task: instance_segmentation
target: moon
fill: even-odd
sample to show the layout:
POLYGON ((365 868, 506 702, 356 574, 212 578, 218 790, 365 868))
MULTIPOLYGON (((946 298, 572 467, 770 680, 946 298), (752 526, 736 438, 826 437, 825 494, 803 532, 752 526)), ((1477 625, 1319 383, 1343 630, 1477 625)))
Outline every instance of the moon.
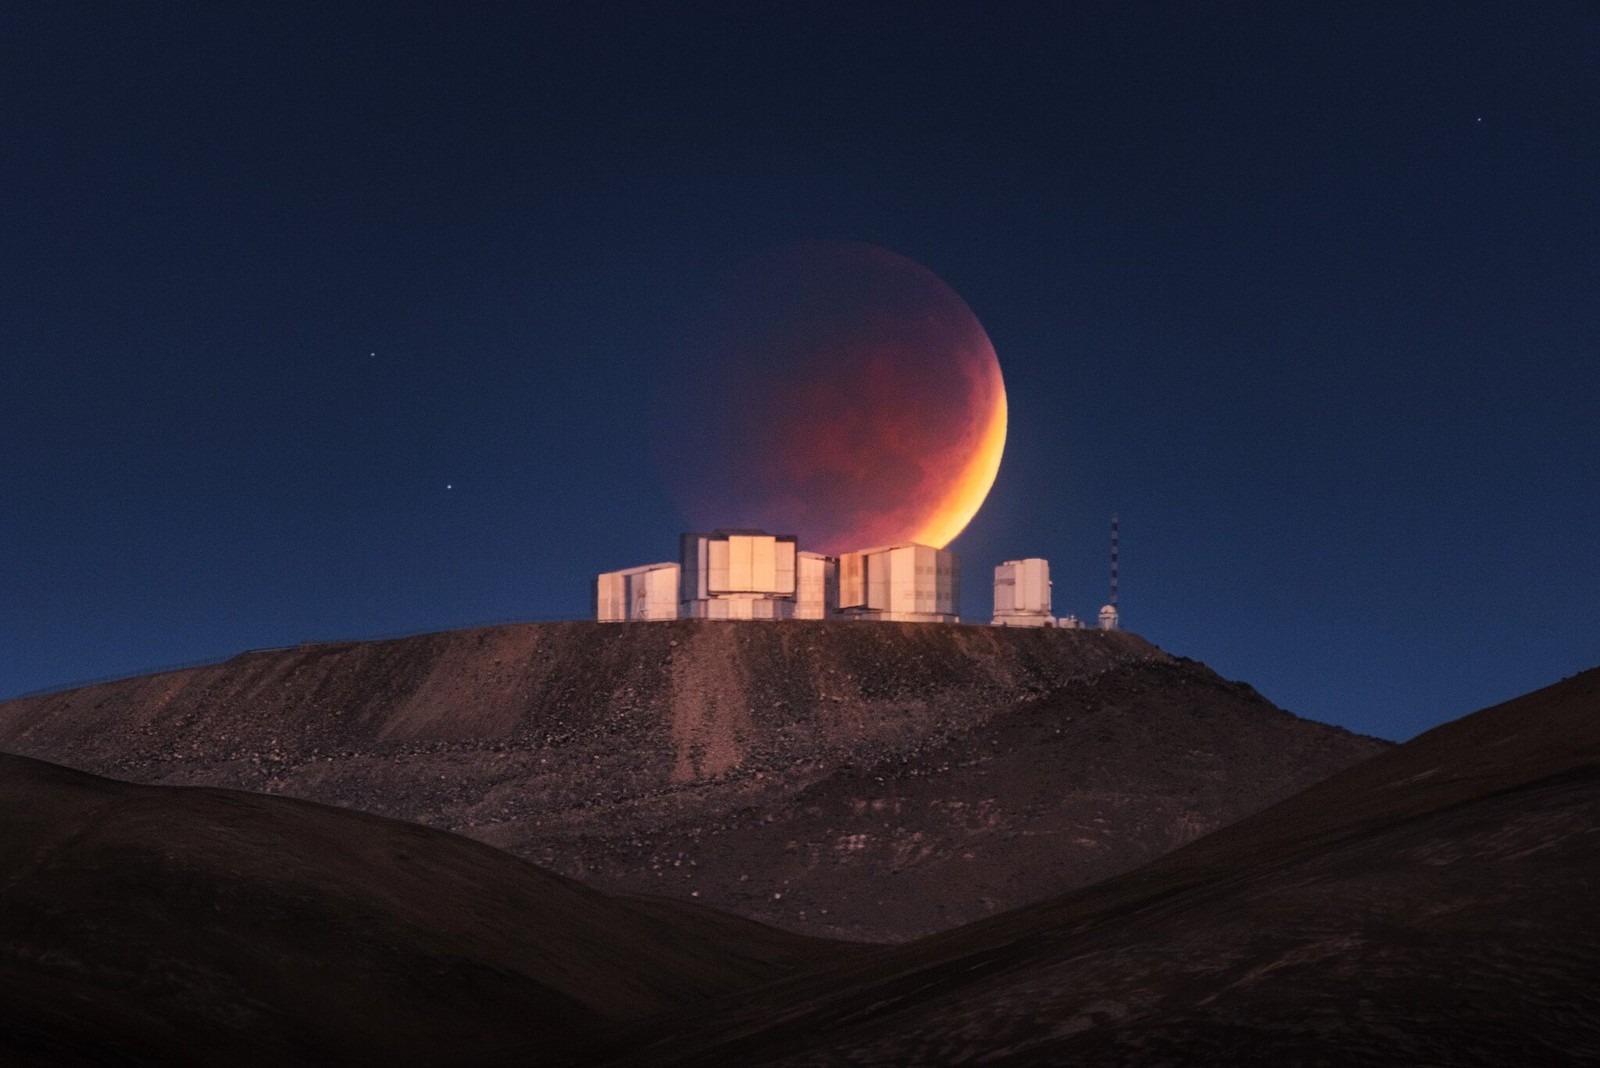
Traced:
POLYGON ((943 548, 966 528, 985 500, 998 474, 1007 432, 1007 400, 998 358, 980 322, 958 294, 928 269, 897 253, 866 243, 833 241, 788 245, 755 258, 716 284, 681 332, 668 381, 656 396, 656 445, 672 500, 695 529, 754 528, 798 536, 800 549, 832 553, 910 541, 943 548))

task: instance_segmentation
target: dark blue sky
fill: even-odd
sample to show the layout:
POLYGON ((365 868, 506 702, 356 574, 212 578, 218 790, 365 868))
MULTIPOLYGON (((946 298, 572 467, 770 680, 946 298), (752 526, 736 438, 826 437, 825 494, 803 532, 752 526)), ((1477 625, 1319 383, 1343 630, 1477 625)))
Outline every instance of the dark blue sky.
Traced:
POLYGON ((712 277, 775 243, 817 238, 869 240, 926 264, 965 298, 993 338, 1011 395, 1011 443, 990 501, 961 539, 966 615, 987 619, 990 568, 1006 556, 1050 557, 1059 611, 1090 616, 1104 598, 1107 516, 1123 515, 1123 609, 1131 629, 1255 686, 1298 713, 1397 738, 1600 662, 1600 444, 1600 7, 1582 2, 1242 4, 729 5, 725 10, 649 5, 12 4, 0 11, 0 694, 294 641, 438 629, 503 618, 584 617, 593 572, 671 557, 680 525, 650 458, 649 407, 675 327, 712 277))

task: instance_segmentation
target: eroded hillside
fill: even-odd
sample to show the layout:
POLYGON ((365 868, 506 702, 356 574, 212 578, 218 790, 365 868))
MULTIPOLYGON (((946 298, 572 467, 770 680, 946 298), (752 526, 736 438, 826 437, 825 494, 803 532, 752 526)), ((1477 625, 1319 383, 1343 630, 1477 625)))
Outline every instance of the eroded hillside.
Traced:
POLYGON ((856 1065, 1150 1066, 1183 1065, 1568 1065, 1600 1063, 1600 830, 1600 668, 1441 726, 1135 871, 972 925, 772 984, 739 1000, 650 1022, 626 1043, 582 1061, 616 1068, 856 1065))
POLYGON ((539 1047, 519 1055, 520 1065, 548 1064, 560 1043, 597 1042, 625 1021, 671 1013, 825 961, 849 960, 855 947, 794 936, 691 905, 609 897, 457 835, 296 800, 230 791, 136 786, 0 753, 0 1063, 7 1065, 432 1065, 487 1056, 515 1041, 539 1047))
POLYGON ((1384 744, 1287 715, 1253 692, 1125 633, 839 622, 773 624, 682 622, 631 625, 535 624, 248 653, 218 665, 0 704, 0 748, 143 782, 226 786, 303 797, 458 830, 607 889, 696 899, 799 931, 890 940, 924 934, 1129 869, 1381 750, 1384 744))

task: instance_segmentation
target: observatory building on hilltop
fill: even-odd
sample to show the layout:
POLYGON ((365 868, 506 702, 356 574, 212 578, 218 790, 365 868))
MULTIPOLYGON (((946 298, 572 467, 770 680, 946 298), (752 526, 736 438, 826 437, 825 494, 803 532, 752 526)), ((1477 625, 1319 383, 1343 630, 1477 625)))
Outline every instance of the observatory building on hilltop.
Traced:
MULTIPOLYGON (((709 534, 685 533, 680 538, 679 559, 599 574, 592 585, 596 620, 607 622, 695 619, 718 620, 804 620, 845 619, 896 622, 958 623, 960 619, 960 560, 953 552, 915 543, 901 543, 841 553, 838 557, 800 550, 796 536, 741 529, 718 529, 709 534)), ((1080 629, 1076 616, 1054 617, 1049 562, 1035 557, 1006 561, 995 568, 993 626, 1080 629)), ((1112 517, 1111 600, 1098 612, 1098 630, 1115 631, 1122 626, 1117 607, 1117 524, 1112 517)))
POLYGON ((836 565, 832 558, 798 550, 797 539, 794 535, 773 535, 753 530, 719 530, 709 535, 686 533, 680 539, 681 580, 677 597, 680 618, 727 619, 823 619, 834 602, 833 588, 836 565))
POLYGON ((824 619, 833 614, 837 604, 837 560, 798 549, 796 537, 749 530, 718 530, 710 534, 682 534, 679 560, 599 574, 594 583, 595 619, 614 622, 688 618, 732 620, 824 619))
POLYGON ((844 618, 920 622, 959 622, 959 559, 953 553, 911 543, 872 548, 834 557, 799 550, 796 537, 751 530, 717 530, 710 534, 685 533, 680 539, 680 560, 599 574, 594 583, 595 618, 612 622, 676 619, 774 620, 844 618))
POLYGON ((642 566, 599 575, 594 584, 595 617, 600 620, 657 620, 678 618, 679 564, 669 562, 642 566))
POLYGON ((996 626, 1053 627, 1057 622, 1052 615, 1051 588, 1048 562, 1040 557, 1006 561, 994 569, 994 613, 992 623, 996 626))
POLYGON ((841 617, 896 622, 959 622, 959 558, 953 553, 913 542, 844 553, 838 559, 838 613, 841 617))

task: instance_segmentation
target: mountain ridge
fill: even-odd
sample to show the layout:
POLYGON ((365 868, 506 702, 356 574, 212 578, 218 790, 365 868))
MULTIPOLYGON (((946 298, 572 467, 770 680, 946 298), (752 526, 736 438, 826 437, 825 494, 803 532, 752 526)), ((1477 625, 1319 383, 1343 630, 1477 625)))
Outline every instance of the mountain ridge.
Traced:
POLYGON ((1061 1064, 1286 1063, 1499 1065, 1587 1063, 1600 1056, 1600 915, 1592 907, 1600 882, 1600 668, 1435 728, 1124 875, 847 963, 780 981, 719 1007, 648 1025, 608 1053, 594 1050, 584 1065, 958 1064, 975 1059, 1017 1068, 1061 1064))
POLYGON ((461 832, 612 892, 689 898, 790 929, 849 939, 896 940, 926 934, 1128 869, 1381 749, 1386 744, 1290 716, 1254 692, 1128 633, 848 622, 539 624, 245 653, 223 664, 0 704, 0 748, 136 781, 240 788, 307 798, 461 832), (897 876, 895 893, 866 892, 883 874, 897 876))
POLYGON ((771 929, 691 904, 612 897, 458 835, 310 802, 223 789, 134 785, 27 758, 0 753, 0 1052, 48 1063, 104 1063, 112 1052, 132 1063, 434 1063, 452 1056, 488 1055, 516 1034, 538 1035, 542 1042, 595 1038, 623 1021, 656 1014, 857 950, 771 929))

